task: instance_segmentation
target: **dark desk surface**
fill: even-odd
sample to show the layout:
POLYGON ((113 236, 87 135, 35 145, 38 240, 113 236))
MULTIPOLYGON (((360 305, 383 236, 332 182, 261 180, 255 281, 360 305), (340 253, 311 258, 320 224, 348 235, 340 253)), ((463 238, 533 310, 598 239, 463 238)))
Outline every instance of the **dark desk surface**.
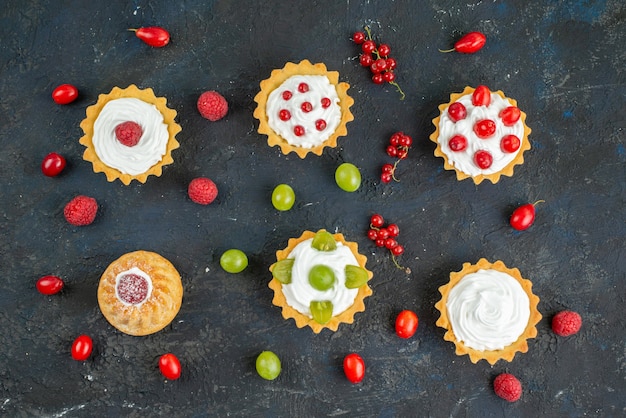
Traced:
POLYGON ((626 7, 622 1, 428 1, 258 2, 189 0, 184 2, 111 0, 106 7, 94 2, 5 0, 0 15, 0 112, 2 216, 0 318, 0 416, 293 416, 378 417, 431 416, 623 416, 625 409, 624 313, 626 152, 624 146, 626 7), (438 287, 447 282, 449 273, 483 257, 502 260, 533 281, 543 319, 527 353, 493 366, 458 356, 436 324, 438 287), (289 237, 320 228, 342 232, 368 255, 374 293, 353 325, 316 335, 283 319, 271 302, 268 267, 289 237), (152 88, 178 112, 180 147, 160 178, 151 177, 145 184, 109 183, 83 159, 79 124, 99 94, 131 84, 152 88), (434 145, 428 140, 438 105, 466 86, 480 84, 503 90, 527 112, 532 144, 525 163, 497 184, 460 181, 433 155, 434 145), (323 62, 349 84, 355 118, 338 147, 304 160, 268 147, 252 114, 260 81, 289 61, 323 62), (103 319, 95 299, 98 280, 105 267, 121 254, 138 249, 157 251, 171 261, 181 273, 185 291, 183 306, 175 321, 160 333, 140 338, 121 334, 103 319), (399 64, 397 79, 408 97, 402 102, 392 87, 374 85, 359 65, 350 34, 370 24, 376 38, 389 44, 399 64), (394 267, 387 253, 373 247, 364 234, 374 211, 399 224, 406 253, 400 259, 413 270, 409 276, 394 267), (397 130, 408 132, 416 142, 399 168, 400 184, 381 185, 379 176, 388 135, 397 130), (101 205, 94 224, 80 228, 69 226, 62 217, 63 205, 76 194, 91 194, 101 205), (194 105, 199 93, 213 89, 222 92, 231 104, 228 116, 215 124, 201 118, 194 105), (205 207, 191 203, 186 194, 187 183, 196 176, 210 176, 220 187, 217 202, 205 207), (576 309, 585 320, 580 334, 558 339, 549 328, 552 316, 561 309, 576 309), (494 395, 490 382, 504 370, 517 375, 524 387, 522 399, 511 405, 494 395), (543 199, 535 225, 523 234, 511 230, 507 219, 515 205, 543 199), (488 44, 476 55, 441 54, 460 34, 474 30, 486 32, 488 44), (356 193, 344 193, 334 183, 334 168, 344 160, 358 165, 365 181, 356 193), (145 46, 127 28, 161 24, 173 34, 171 44, 159 50, 145 46), (253 366, 256 355, 267 348, 282 358, 283 373, 271 383, 258 377, 253 366), (240 275, 228 275, 219 268, 218 255, 232 246, 247 252, 251 265, 240 275), (362 354, 368 369, 363 383, 353 386, 343 377, 341 358, 352 350, 362 354), (400 341, 392 329, 396 313, 413 308, 421 320, 414 338, 400 341), (298 202, 290 212, 278 213, 270 204, 271 189, 283 181, 295 188, 298 202), (174 351, 183 363, 183 376, 177 381, 164 381, 156 367, 158 355, 174 351), (94 337, 95 352, 87 362, 73 362, 68 351, 74 338, 84 332, 94 337), (66 156, 69 165, 59 178, 47 178, 39 171, 42 157, 53 150, 66 156), (61 294, 46 298, 35 290, 36 279, 45 274, 60 274, 68 284, 61 294), (81 98, 66 107, 54 104, 49 96, 54 87, 65 82, 78 86, 81 98))

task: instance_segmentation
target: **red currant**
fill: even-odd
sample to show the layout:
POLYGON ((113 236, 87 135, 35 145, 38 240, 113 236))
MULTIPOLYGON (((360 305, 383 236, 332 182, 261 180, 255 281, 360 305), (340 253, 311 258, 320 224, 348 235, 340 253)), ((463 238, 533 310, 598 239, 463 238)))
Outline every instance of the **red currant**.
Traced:
POLYGON ((301 93, 305 93, 309 91, 309 87, 307 83, 306 83, 303 82, 298 85, 298 91, 301 93))
POLYGON ((386 149, 386 153, 391 157, 393 158, 397 157, 398 151, 397 147, 392 145, 388 145, 386 149))
POLYGON ((291 116, 291 113, 286 109, 282 109, 279 113, 279 117, 282 121, 286 121, 290 120, 291 116))
POLYGON ((383 172, 381 175, 381 181, 384 183, 389 183, 391 182, 393 178, 393 174, 388 172, 383 172))
POLYGON ((397 153, 397 157, 402 160, 407 158, 408 156, 408 150, 404 148, 400 148, 402 149, 398 149, 397 153))
POLYGON ((390 83, 394 81, 396 76, 394 75, 396 74, 391 71, 387 71, 383 73, 383 80, 388 83, 390 83))
POLYGON ((387 57, 389 55, 390 51, 390 47, 386 44, 380 44, 378 47, 378 51, 379 55, 383 57, 387 57))
POLYGON ((282 94, 283 99, 286 100, 286 101, 291 99, 292 95, 293 94, 289 91, 284 91, 282 94))
POLYGON ((383 239, 378 239, 375 241, 375 245, 378 247, 384 247, 385 243, 385 240, 383 239))
POLYGON ((381 73, 377 73, 373 75, 372 80, 375 84, 382 84, 384 83, 384 79, 382 74, 381 73))
POLYGON ((499 115, 503 122, 505 126, 511 126, 515 124, 520 118, 521 114, 520 109, 514 106, 509 106, 501 111, 499 115))
POLYGON ((410 147, 412 144, 412 139, 410 136, 403 134, 401 137, 399 142, 401 146, 408 147, 410 147))
POLYGON ((296 125, 293 130, 294 131, 294 135, 299 136, 303 136, 305 133, 305 129, 304 127, 300 125, 296 125))
POLYGON ((391 164, 384 164, 382 167, 382 172, 385 173, 393 173, 394 169, 394 166, 391 164))
POLYGON ((396 240, 392 239, 394 238, 388 237, 390 238, 385 239, 385 246, 386 248, 391 250, 392 249, 399 245, 396 240))
POLYGON ((520 146, 520 140, 517 136, 510 134, 512 135, 507 135, 502 138, 501 143, 501 148, 503 152, 512 153, 518 150, 520 146))
POLYGON ((402 137, 402 133, 400 132, 396 132, 391 136, 389 141, 391 145, 392 145, 395 147, 399 145, 400 145, 400 138, 402 137))
POLYGON ((451 150, 457 152, 459 152, 465 150, 467 146, 467 139, 463 136, 459 134, 454 136, 449 140, 448 144, 451 150))
POLYGON ((378 231, 378 238, 381 239, 385 240, 385 239, 389 238, 389 234, 386 228, 380 228, 378 231))
POLYGON ((372 40, 365 40, 361 45, 362 51, 366 53, 371 53, 376 49, 376 45, 374 41, 372 40))
POLYGON ((390 237, 397 237, 399 234, 399 227, 396 225, 398 224, 389 224, 387 227, 388 232, 390 237))
POLYGON ((391 249, 391 251, 394 256, 398 256, 404 253, 404 247, 401 245, 399 244, 397 245, 391 249))
POLYGON ((321 99, 321 102, 322 108, 326 109, 326 108, 330 107, 331 103, 332 103, 330 99, 326 97, 325 97, 321 99))
POLYGON ((484 119, 479 121, 475 124, 473 129, 476 134, 479 138, 484 139, 491 137, 495 133, 496 129, 496 125, 494 121, 488 119, 484 119))
POLYGON ((386 59, 387 63, 387 69, 392 70, 396 68, 397 66, 397 61, 393 58, 388 58, 386 59))
POLYGON ((484 150, 478 150, 474 155, 474 160, 477 166, 482 169, 486 169, 490 167, 493 161, 493 157, 492 156, 488 151, 484 150))
POLYGON ((360 64, 364 67, 370 67, 374 61, 374 60, 371 54, 367 53, 362 53, 359 58, 360 64))
POLYGON ((311 112, 313 108, 311 103, 309 102, 303 102, 301 105, 301 110, 306 113, 311 112))
POLYGON ((379 228, 383 226, 384 224, 384 218, 379 214, 375 214, 371 216, 370 222, 371 226, 375 228, 379 228))
POLYGON ((365 41, 366 37, 364 33, 359 31, 353 34, 352 39, 356 44, 361 44, 365 41))
POLYGON ((315 126, 318 131, 322 131, 326 128, 327 124, 324 119, 319 119, 315 122, 315 126))
POLYGON ((370 240, 374 241, 378 239, 377 230, 375 229, 369 229, 367 235, 370 240))
POLYGON ((52 152, 45 156, 42 162, 41 169, 44 175, 51 177, 56 176, 62 172, 66 165, 66 160, 62 155, 52 152))
POLYGON ((381 59, 377 59, 373 65, 375 64, 378 72, 382 72, 387 69, 387 64, 385 59, 379 58, 381 59))
POLYGON ((489 106, 491 99, 491 93, 488 87, 483 85, 479 85, 475 90, 472 95, 472 104, 475 106, 489 106))
POLYGON ((458 102, 456 102, 451 104, 448 108, 448 112, 449 116, 452 121, 456 122, 460 120, 465 119, 467 112, 465 107, 462 103, 458 102))

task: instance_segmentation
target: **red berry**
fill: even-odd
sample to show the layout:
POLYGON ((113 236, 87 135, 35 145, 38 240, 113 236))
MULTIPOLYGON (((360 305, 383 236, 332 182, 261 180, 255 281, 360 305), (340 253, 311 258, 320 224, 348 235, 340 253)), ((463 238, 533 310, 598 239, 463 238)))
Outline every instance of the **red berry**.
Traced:
POLYGON ((376 84, 382 84, 384 83, 384 79, 382 74, 381 73, 377 73, 372 76, 372 81, 376 84))
POLYGON ((378 239, 377 230, 375 229, 369 229, 367 235, 370 240, 375 241, 378 239))
POLYGON ((397 152, 397 157, 402 160, 407 158, 408 156, 408 152, 406 149, 402 148, 399 148, 397 152))
POLYGON ((505 126, 511 126, 515 124, 520 118, 521 114, 520 109, 514 106, 509 106, 501 111, 499 115, 503 122, 505 126))
POLYGON ((298 92, 303 93, 305 93, 309 91, 309 86, 307 83, 303 82, 298 85, 298 92))
POLYGON ((582 325, 582 320, 581 316, 577 313, 573 311, 566 310, 558 313, 553 317, 552 322, 552 329, 554 333, 560 336, 570 336, 578 333, 582 325))
POLYGON ((203 117, 211 121, 216 121, 221 119, 228 113, 228 104, 225 98, 219 93, 215 91, 208 91, 201 94, 197 102, 197 106, 198 110, 203 117))
POLYGON ((386 147, 386 152, 390 157, 395 158, 397 155, 398 149, 396 146, 390 145, 386 147))
POLYGON ((330 99, 326 97, 325 97, 321 99, 321 102, 322 108, 326 109, 326 108, 330 107, 330 106, 332 103, 330 99))
POLYGON ((318 131, 322 131, 326 128, 327 124, 324 119, 319 119, 315 122, 315 126, 318 131))
POLYGON ((448 114, 451 120, 455 122, 466 118, 467 112, 465 107, 462 103, 458 102, 453 102, 448 108, 448 114))
POLYGON ((389 141, 391 145, 392 145, 395 147, 399 145, 400 145, 400 138, 402 137, 402 133, 400 132, 396 132, 391 136, 389 141))
POLYGON ((526 230, 534 223, 536 213, 535 206, 537 204, 544 201, 540 200, 532 204, 525 204, 515 209, 512 214, 510 220, 510 225, 515 229, 519 231, 526 230))
POLYGON ((389 183, 391 182, 393 178, 393 174, 392 173, 384 172, 381 175, 381 181, 384 183, 389 183))
POLYGON ((404 253, 404 248, 402 245, 398 244, 398 245, 392 248, 391 251, 394 256, 398 256, 404 253))
POLYGON ((299 136, 303 136, 305 133, 305 129, 303 126, 299 125, 298 125, 294 127, 293 132, 294 130, 294 135, 299 136))
POLYGON ((127 121, 119 124, 115 127, 114 132, 117 139, 121 144, 128 147, 132 147, 138 144, 143 134, 143 130, 141 126, 137 123, 133 121, 127 121))
POLYGON ((392 70, 396 68, 397 66, 397 61, 393 58, 388 58, 386 59, 387 63, 387 69, 392 70))
POLYGON ((484 45, 486 41, 485 35, 479 32, 470 32, 461 37, 454 45, 454 50, 460 53, 474 53, 481 49, 484 45))
MULTIPOLYGON (((378 60, 375 60, 371 65, 370 67, 369 67, 372 74, 378 74, 382 72, 382 68, 381 70, 378 66, 378 60)), ((381 75, 381 80, 383 80, 382 73, 381 75)))
POLYGON ((388 237, 389 239, 389 233, 386 228, 380 228, 377 233, 379 239, 386 240, 388 237))
POLYGON ((291 119, 291 113, 286 109, 281 109, 279 113, 279 118, 283 121, 287 121, 291 119))
POLYGON ((193 202, 199 204, 203 205, 207 205, 213 202, 217 196, 218 192, 217 187, 213 181, 208 178, 204 177, 194 178, 189 184, 188 189, 188 195, 193 202))
POLYGON ((135 32, 136 36, 147 44, 153 47, 163 47, 169 43, 170 39, 170 34, 163 28, 154 26, 156 27, 147 27, 136 29, 130 29, 135 32))
POLYGON ((482 169, 486 169, 490 167, 493 161, 493 157, 492 156, 488 151, 484 150, 478 150, 474 155, 474 160, 477 166, 482 169))
POLYGON ((384 218, 379 214, 375 214, 371 216, 370 222, 371 226, 375 228, 379 228, 383 226, 384 224, 384 218))
POLYGON ((396 334, 401 338, 406 339, 412 337, 415 333, 417 329, 418 325, 418 318, 416 314, 412 311, 408 310, 402 310, 396 318, 395 326, 396 334))
POLYGON ((365 371, 365 365, 363 360, 361 356, 355 353, 352 353, 347 355, 344 359, 343 364, 344 372, 347 378, 351 383, 355 384, 361 382, 364 377, 365 371))
POLYGON ((370 40, 367 40, 363 42, 361 46, 363 52, 367 53, 371 53, 376 49, 376 45, 374 41, 370 40))
POLYGON ((42 162, 41 168, 44 175, 51 177, 56 176, 62 172, 66 165, 66 161, 64 157, 59 154, 52 152, 45 156, 42 162))
POLYGON ((42 277, 37 281, 36 286, 37 290, 41 293, 45 295, 52 295, 57 293, 62 290, 64 286, 64 282, 60 277, 52 275, 47 275, 42 277))
POLYGON ((312 111, 313 109, 312 104, 309 102, 303 102, 301 105, 301 109, 304 113, 308 113, 312 111))
POLYGON ((479 121, 474 125, 473 129, 475 133, 479 138, 484 139, 491 137, 495 133, 496 129, 496 125, 494 121, 488 119, 484 119, 479 121))
POLYGON ((516 136, 511 134, 503 137, 501 141, 501 148, 503 152, 512 153, 518 150, 520 146, 521 142, 519 138, 516 136))
POLYGON ((382 72, 382 71, 386 70, 387 66, 386 60, 381 58, 375 61, 373 65, 375 64, 378 72, 382 72))
POLYGON ((397 237, 399 234, 399 227, 395 224, 389 224, 387 227, 388 232, 390 237, 397 237))
POLYGON ((176 356, 172 353, 168 353, 163 355, 159 358, 159 368, 164 377, 169 380, 174 380, 178 379, 181 375, 181 366, 180 362, 176 356))
POLYGON ((389 55, 390 51, 390 47, 386 44, 380 44, 378 47, 378 51, 379 55, 383 57, 387 57, 389 55))
POLYGON ((393 173, 394 169, 394 166, 391 164, 384 164, 382 167, 382 172, 385 173, 393 173))
POLYGON ((361 54, 359 59, 361 66, 366 67, 370 67, 374 61, 374 60, 371 54, 367 53, 368 54, 365 53, 361 54))
POLYGON ((483 85, 479 85, 475 90, 472 95, 472 104, 475 106, 489 106, 491 99, 491 93, 488 87, 483 85))
POLYGON ((386 248, 391 250, 391 249, 395 248, 398 244, 397 241, 390 237, 386 239, 385 240, 385 244, 384 244, 386 248))
POLYGON ((68 202, 64 208, 64 218, 71 224, 77 226, 83 226, 91 224, 94 220, 96 216, 98 207, 97 201, 93 198, 82 195, 78 195, 69 202, 68 202))
POLYGON ((495 378, 493 385, 495 393, 501 398, 510 402, 514 402, 520 399, 522 392, 522 387, 520 382, 514 375, 506 373, 502 373, 495 378))
POLYGON ((406 147, 410 147, 412 144, 412 139, 410 136, 403 134, 402 134, 399 141, 400 145, 406 147))
POLYGON ((93 341, 89 336, 85 335, 79 335, 74 341, 71 350, 71 354, 73 359, 79 361, 83 361, 87 359, 91 355, 93 348, 93 341))
POLYGON ((385 241, 384 239, 376 239, 375 243, 377 247, 384 247, 385 241))
POLYGON ((360 32, 355 32, 352 37, 353 42, 354 42, 357 44, 361 44, 365 41, 366 37, 366 35, 362 32, 358 31, 360 32))
POLYGON ((459 134, 455 135, 451 138, 450 139, 448 143, 449 146, 452 151, 459 152, 465 150, 467 146, 467 139, 462 135, 459 134))
POLYGON ((293 95, 290 91, 287 90, 282 93, 282 95, 283 99, 287 101, 290 100, 293 95))
POLYGON ((70 84, 62 84, 55 88, 52 93, 52 98, 54 102, 61 105, 65 105, 70 103, 77 99, 78 95, 78 89, 74 86, 70 84))
POLYGON ((391 71, 387 71, 383 73, 383 78, 384 82, 390 83, 394 81, 396 77, 395 75, 396 74, 391 71))

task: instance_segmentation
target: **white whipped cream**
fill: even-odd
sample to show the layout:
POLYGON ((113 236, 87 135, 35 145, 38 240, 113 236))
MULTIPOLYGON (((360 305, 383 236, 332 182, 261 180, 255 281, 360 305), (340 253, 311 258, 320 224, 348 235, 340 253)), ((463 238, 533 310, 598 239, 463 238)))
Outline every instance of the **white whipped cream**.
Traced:
POLYGON ((143 173, 161 160, 166 151, 169 138, 169 133, 162 115, 155 106, 135 98, 122 98, 112 100, 105 104, 94 123, 94 131, 92 140, 96 154, 104 164, 116 169, 125 174, 136 175, 143 173), (128 121, 135 122, 141 126, 143 133, 137 145, 131 147, 121 144, 115 134, 115 129, 119 124, 128 121))
POLYGON ((451 119, 446 108, 440 116, 438 141, 442 151, 447 157, 449 163, 457 169, 471 176, 483 174, 492 174, 505 168, 521 150, 521 145, 518 150, 512 153, 502 152, 500 144, 502 137, 511 134, 516 136, 523 142, 524 129, 521 117, 513 126, 505 126, 499 116, 500 112, 507 107, 511 106, 510 102, 495 93, 491 93, 491 102, 489 106, 473 106, 472 101, 472 94, 470 93, 455 100, 465 106, 467 113, 466 118, 455 122, 451 119), (490 119, 496 123, 496 130, 494 135, 486 139, 478 138, 473 129, 475 123, 484 119, 490 119), (474 161, 474 153, 479 150, 486 150, 492 155, 493 159, 492 165, 484 170, 477 166, 474 161), (467 148, 462 151, 452 151, 448 145, 450 138, 458 134, 463 135, 467 140, 467 148))
POLYGON ((345 265, 359 265, 354 255, 348 247, 337 241, 337 249, 330 251, 319 251, 311 246, 313 239, 308 239, 298 244, 287 257, 294 260, 290 284, 283 284, 282 289, 288 305, 304 315, 311 317, 310 306, 311 301, 330 301, 333 305, 333 311, 332 316, 337 316, 353 305, 355 299, 358 293, 358 289, 348 289, 345 285, 345 265), (313 266, 321 264, 330 267, 335 275, 336 280, 334 286, 327 290, 321 291, 314 289, 310 284, 308 278, 309 272, 313 266))
POLYGON ((271 129, 292 145, 304 148, 312 148, 321 144, 331 136, 339 125, 341 118, 341 109, 339 105, 339 99, 335 88, 326 76, 320 75, 297 75, 291 77, 270 93, 267 101, 266 110, 269 125, 271 129), (290 119, 286 121, 280 119, 279 114, 281 110, 288 110, 291 115, 290 119), (309 113, 302 111, 301 104, 308 101, 312 105, 312 109, 309 113), (300 83, 305 83, 309 86, 309 90, 303 94, 297 90, 300 83), (299 125, 304 128, 304 135, 298 136, 294 134, 294 128, 299 125), (326 122, 326 127, 322 130, 316 129, 316 121, 321 120, 326 122), (324 108, 321 103, 322 99, 330 99, 330 106, 324 108), (284 99, 282 94, 288 90, 292 95, 288 101, 284 99))
POLYGON ((530 317, 530 304, 528 296, 518 281, 506 273, 495 270, 486 270, 482 269, 464 277, 450 290, 446 305, 448 315, 455 337, 468 347, 478 350, 499 350, 515 342, 526 328, 530 317))
POLYGON ((121 272, 116 276, 115 287, 116 297, 123 305, 127 306, 131 306, 140 307, 144 303, 150 298, 153 287, 151 277, 146 273, 140 269, 136 267, 132 267, 131 269, 121 272), (118 292, 118 288, 123 277, 129 275, 136 275, 146 280, 147 286, 147 290, 146 297, 140 302, 135 304, 126 302, 125 300, 121 298, 118 292))

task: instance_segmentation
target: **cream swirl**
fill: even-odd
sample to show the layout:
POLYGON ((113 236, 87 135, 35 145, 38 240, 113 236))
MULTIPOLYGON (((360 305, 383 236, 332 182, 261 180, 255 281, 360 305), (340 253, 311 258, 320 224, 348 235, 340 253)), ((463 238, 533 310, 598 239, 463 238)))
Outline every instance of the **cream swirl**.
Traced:
POLYGON ((515 342, 524 331, 528 323, 530 315, 530 302, 520 283, 511 276, 497 270, 487 270, 481 269, 462 278, 450 291, 446 303, 446 307, 454 335, 468 347, 478 350, 499 350, 515 342))
POLYGON ((291 252, 288 258, 294 259, 291 275, 291 284, 283 284, 282 289, 288 305, 303 314, 312 317, 309 304, 313 301, 330 301, 333 305, 333 316, 337 316, 353 305, 359 289, 348 289, 345 285, 345 265, 359 265, 354 255, 348 247, 337 241, 337 249, 330 251, 319 251, 311 246, 313 239, 308 239, 298 244, 291 252), (309 272, 312 267, 320 264, 330 267, 335 275, 336 281, 330 289, 323 291, 314 289, 309 282, 309 272))
POLYGON ((121 303, 127 306, 132 306, 139 307, 150 298, 153 287, 151 278, 147 273, 136 267, 132 267, 131 269, 121 272, 116 276, 115 285, 115 292, 116 296, 121 303))
POLYGON ((96 153, 103 163, 125 174, 136 175, 146 172, 149 168, 160 161, 166 152, 169 135, 163 116, 155 106, 136 98, 118 98, 105 104, 94 123, 93 144, 96 153), (115 129, 118 124, 132 120, 141 126, 143 133, 137 145, 130 147, 122 144, 115 135, 115 129))
POLYGON ((266 107, 268 123, 271 129, 292 145, 307 148, 312 148, 321 144, 331 136, 340 124, 341 118, 341 109, 339 105, 339 98, 336 90, 327 77, 322 75, 297 75, 289 78, 269 94, 266 107), (286 120, 280 117, 280 112, 286 110, 290 117, 286 120), (309 88, 305 91, 298 90, 302 82, 309 88), (303 128, 302 134, 298 135, 294 132, 298 126, 303 128), (303 105, 309 102, 311 109, 303 110, 303 105), (323 128, 318 124, 319 120, 324 122, 323 128))
POLYGON ((465 106, 467 113, 465 118, 455 122, 450 117, 447 110, 443 111, 440 118, 438 143, 440 144, 442 152, 446 154, 449 163, 459 170, 471 176, 483 174, 492 174, 502 170, 512 161, 520 151, 521 147, 513 153, 503 152, 501 148, 501 138, 510 134, 517 136, 520 140, 524 140, 524 127, 521 118, 511 126, 505 126, 499 115, 502 110, 511 105, 509 101, 503 98, 499 94, 491 93, 491 101, 489 106, 473 106, 472 101, 472 94, 468 94, 456 100, 465 106), (496 125, 495 133, 487 139, 480 139, 473 130, 475 123, 485 119, 493 120, 496 125), (480 150, 486 150, 492 155, 493 159, 491 166, 483 170, 474 163, 474 154, 480 150), (449 139, 458 134, 463 135, 467 140, 467 147, 462 151, 452 151, 449 145, 449 139))

